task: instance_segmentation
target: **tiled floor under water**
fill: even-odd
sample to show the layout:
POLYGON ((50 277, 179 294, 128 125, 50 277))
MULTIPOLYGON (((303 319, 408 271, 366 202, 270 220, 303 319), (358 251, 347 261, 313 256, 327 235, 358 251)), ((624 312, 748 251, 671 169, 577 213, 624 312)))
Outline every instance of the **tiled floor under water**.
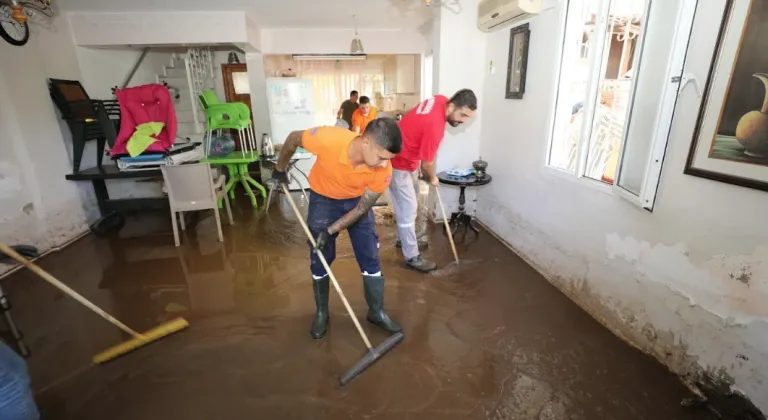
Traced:
MULTIPOLYGON (((262 419, 386 419, 645 420, 710 419, 708 412, 682 408, 679 401, 691 395, 678 379, 655 361, 630 347, 596 322, 502 244, 484 231, 476 242, 458 247, 463 258, 480 260, 445 278, 424 276, 403 269, 392 225, 380 226, 381 256, 387 283, 385 309, 404 329, 406 340, 343 389, 336 384, 339 376, 364 354, 364 346, 337 296, 331 292, 331 327, 325 339, 314 341, 308 332, 314 307, 308 270, 308 251, 300 229, 286 202, 274 203, 269 212, 251 210, 239 199, 234 226, 224 226, 225 242, 217 242, 213 218, 205 214, 188 226, 180 247, 175 249, 167 214, 130 219, 119 240, 89 236, 41 260, 42 267, 140 331, 177 316, 186 317, 190 328, 101 366, 90 365, 91 356, 127 338, 123 333, 24 269, 14 274, 2 283, 13 303, 13 314, 34 354, 28 361, 37 398, 45 420, 262 419)), ((361 321, 365 313, 360 274, 347 240, 341 240, 334 270, 361 321)), ((452 261, 447 239, 434 229, 427 254, 442 264, 452 261)), ((383 332, 363 323, 374 344, 386 339, 383 332)))

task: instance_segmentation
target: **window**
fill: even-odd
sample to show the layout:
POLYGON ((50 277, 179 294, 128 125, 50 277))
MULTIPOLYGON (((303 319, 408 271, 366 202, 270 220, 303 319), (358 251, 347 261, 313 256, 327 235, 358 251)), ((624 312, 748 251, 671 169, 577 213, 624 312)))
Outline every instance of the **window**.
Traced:
POLYGON ((547 160, 549 166, 586 180, 612 186, 617 193, 652 211, 654 200, 692 24, 696 0, 568 0, 552 135, 547 160))
POLYGON ((374 106, 380 107, 384 105, 376 102, 378 97, 383 90, 383 73, 381 68, 363 61, 325 60, 315 61, 298 61, 296 66, 300 77, 311 79, 313 83, 315 111, 315 124, 320 125, 334 125, 338 109, 343 101, 349 98, 349 93, 353 90, 358 90, 361 96, 369 96, 374 106))

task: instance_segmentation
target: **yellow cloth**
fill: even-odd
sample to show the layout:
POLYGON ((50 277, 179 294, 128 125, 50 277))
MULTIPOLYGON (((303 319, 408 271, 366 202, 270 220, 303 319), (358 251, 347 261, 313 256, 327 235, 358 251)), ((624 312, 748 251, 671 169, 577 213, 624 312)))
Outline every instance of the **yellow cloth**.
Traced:
POLYGON ((158 140, 152 137, 153 136, 158 135, 166 125, 162 122, 150 122, 146 123, 138 124, 134 133, 128 141, 126 147, 131 157, 137 156, 144 152, 151 144, 158 140))

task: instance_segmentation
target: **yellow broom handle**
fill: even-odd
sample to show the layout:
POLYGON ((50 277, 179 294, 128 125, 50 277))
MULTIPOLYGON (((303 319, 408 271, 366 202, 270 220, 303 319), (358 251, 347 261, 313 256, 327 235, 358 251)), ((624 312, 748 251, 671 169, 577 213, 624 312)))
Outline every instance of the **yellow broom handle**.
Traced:
POLYGON ((442 213, 443 219, 449 240, 455 259, 456 263, 459 264, 459 259, 458 255, 452 235, 450 228, 441 196, 439 192, 439 188, 435 186, 434 188, 438 198, 439 203, 442 213))
MULTIPOLYGON (((316 253, 326 271, 349 314, 369 351, 372 351, 372 346, 368 338, 364 332, 360 324, 335 277, 322 253, 318 249, 316 253)), ((295 203, 292 198, 286 186, 282 184, 282 189, 303 229, 313 247, 317 246, 315 240, 295 203)))
POLYGON ((23 257, 5 243, 0 242, 0 252, 4 253, 23 265, 36 274, 44 279, 63 292, 98 314, 108 321, 132 336, 137 339, 144 339, 143 335, 133 330, 110 315, 98 307, 38 266, 23 257))

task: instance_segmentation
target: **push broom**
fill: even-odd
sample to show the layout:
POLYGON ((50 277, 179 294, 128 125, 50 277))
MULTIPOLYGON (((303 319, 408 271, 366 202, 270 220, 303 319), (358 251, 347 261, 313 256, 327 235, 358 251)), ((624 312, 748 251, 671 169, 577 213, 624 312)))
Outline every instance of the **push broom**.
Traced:
POLYGON ((79 302, 125 332, 133 337, 132 339, 110 348, 96 355, 92 359, 94 363, 101 364, 159 339, 188 327, 188 322, 182 318, 177 318, 157 326, 142 334, 135 331, 116 319, 100 308, 36 265, 26 259, 4 243, 0 241, 0 251, 25 266, 33 272, 66 294, 79 302))
MULTIPOLYGON (((374 348, 361 326, 342 290, 339 284, 322 253, 318 250, 316 253, 327 273, 357 329, 368 350, 367 354, 361 359, 340 378, 340 385, 343 386, 347 384, 375 362, 382 356, 402 341, 405 335, 401 332, 396 333, 385 340, 380 344, 374 348)), ((282 184, 282 189, 303 229, 313 247, 317 246, 315 240, 295 203, 292 198, 286 186, 282 184)))

